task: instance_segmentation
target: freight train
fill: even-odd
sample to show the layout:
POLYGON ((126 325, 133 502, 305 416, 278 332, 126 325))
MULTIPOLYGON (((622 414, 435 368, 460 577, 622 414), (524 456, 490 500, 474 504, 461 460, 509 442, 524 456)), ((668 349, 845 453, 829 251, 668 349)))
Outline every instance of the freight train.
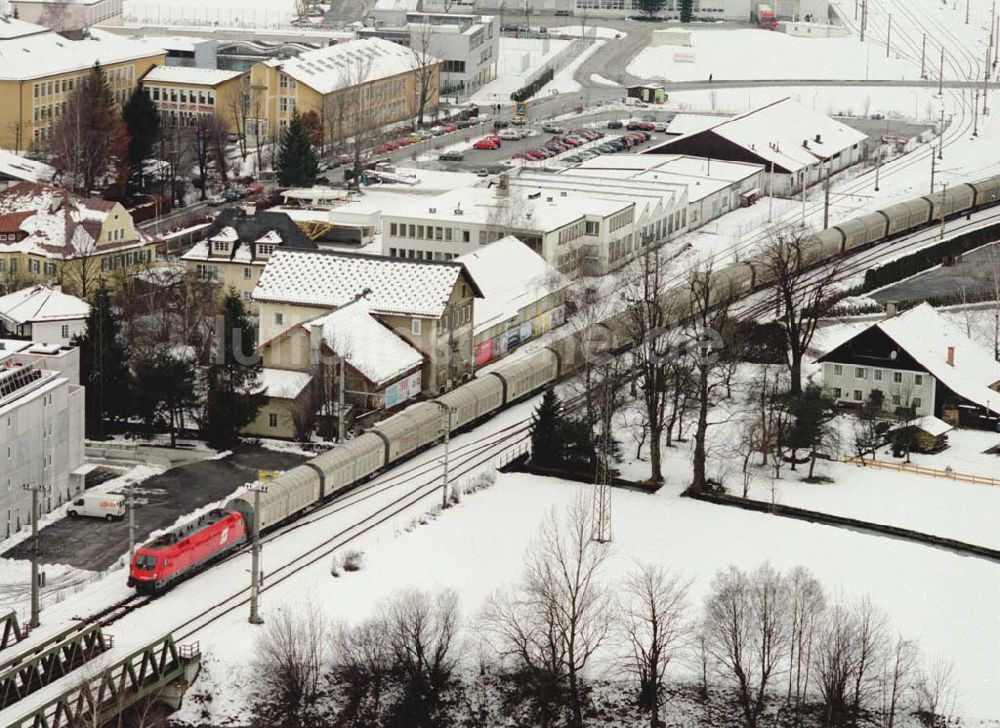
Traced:
MULTIPOLYGON (((462 430, 523 399, 578 368, 591 345, 576 335, 569 335, 538 351, 507 362, 430 401, 417 403, 373 426, 369 431, 276 477, 259 497, 259 510, 254 509, 252 495, 242 495, 179 531, 166 534, 138 549, 131 563, 129 584, 143 591, 159 591, 235 549, 249 536, 256 518, 262 531, 293 519, 307 509, 342 492, 437 441, 442 433, 446 408, 451 410, 451 432, 462 430)), ((955 185, 945 191, 900 203, 846 221, 805 238, 800 253, 802 267, 810 267, 856 249, 911 232, 941 219, 965 214, 1000 202, 1000 175, 976 182, 955 185)), ((725 267, 713 273, 727 294, 747 294, 770 283, 762 267, 751 260, 725 267)), ((668 310, 684 311, 689 293, 684 285, 666 293, 668 310)), ((603 324, 610 335, 623 329, 623 314, 603 324)))

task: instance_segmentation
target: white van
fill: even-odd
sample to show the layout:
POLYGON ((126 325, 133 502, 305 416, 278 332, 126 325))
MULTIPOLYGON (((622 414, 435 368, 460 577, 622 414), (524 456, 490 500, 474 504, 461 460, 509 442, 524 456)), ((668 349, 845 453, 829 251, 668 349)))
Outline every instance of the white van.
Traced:
POLYGON ((68 509, 68 514, 72 519, 81 516, 103 518, 109 521, 123 518, 126 512, 125 497, 119 494, 83 494, 71 502, 68 509))

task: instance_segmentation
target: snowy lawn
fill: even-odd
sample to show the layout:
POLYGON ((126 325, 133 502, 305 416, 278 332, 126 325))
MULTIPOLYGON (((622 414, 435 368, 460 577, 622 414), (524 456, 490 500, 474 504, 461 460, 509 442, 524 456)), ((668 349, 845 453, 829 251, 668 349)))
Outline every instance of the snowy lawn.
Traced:
MULTIPOLYGON (((1000 595, 1000 566, 896 541, 678 498, 679 488, 673 485, 653 496, 619 489, 612 494, 613 556, 604 573, 611 582, 640 561, 660 562, 693 578, 692 602, 700 602, 715 570, 733 564, 749 569, 768 559, 781 570, 803 563, 813 570, 831 596, 841 592, 849 598, 867 594, 890 615, 894 629, 917 641, 928 656, 944 655, 953 660, 960 687, 959 712, 968 717, 1000 715, 994 647, 1000 639, 1000 624, 994 607, 1000 595)), ((502 475, 495 487, 468 498, 429 525, 381 542, 367 553, 362 571, 333 578, 322 567, 303 574, 278 597, 268 595, 266 609, 293 608, 311 597, 330 619, 356 621, 369 617, 374 606, 402 588, 457 589, 468 625, 467 637, 475 638, 474 618, 487 596, 518 579, 524 552, 548 510, 564 508, 581 494, 586 497, 592 487, 521 474, 502 475)), ((250 656, 254 630, 240 616, 199 636, 208 657, 206 673, 194 690, 214 694, 213 702, 205 706, 188 701, 179 716, 193 723, 239 716, 247 693, 247 671, 238 665, 250 656)), ((610 660, 622 646, 610 642, 593 671, 594 676, 618 678, 610 660)))
POLYGON ((914 69, 906 60, 892 56, 887 59, 883 48, 873 47, 870 41, 862 45, 856 37, 828 38, 800 38, 777 32, 770 32, 754 29, 691 31, 691 46, 649 46, 630 62, 627 69, 630 74, 642 78, 675 81, 707 80, 710 74, 717 80, 750 79, 883 79, 897 80, 919 78, 919 69, 914 69), (788 62, 775 62, 785 58, 788 62))

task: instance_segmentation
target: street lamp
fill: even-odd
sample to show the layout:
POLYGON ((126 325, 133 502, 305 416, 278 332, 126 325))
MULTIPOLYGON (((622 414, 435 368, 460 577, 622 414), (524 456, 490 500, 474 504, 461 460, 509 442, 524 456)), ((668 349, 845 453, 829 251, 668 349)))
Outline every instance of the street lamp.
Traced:
POLYGON ((160 230, 159 226, 160 210, 160 202, 158 197, 149 193, 136 193, 137 196, 149 198, 154 204, 154 227, 156 235, 159 236, 160 230))

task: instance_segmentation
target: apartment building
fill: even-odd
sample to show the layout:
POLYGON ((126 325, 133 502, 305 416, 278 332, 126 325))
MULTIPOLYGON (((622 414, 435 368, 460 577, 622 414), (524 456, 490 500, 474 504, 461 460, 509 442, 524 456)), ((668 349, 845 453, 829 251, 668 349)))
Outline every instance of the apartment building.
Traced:
POLYGON ((383 250, 393 257, 423 260, 450 260, 510 234, 516 237, 565 275, 599 275, 618 268, 637 255, 644 243, 661 242, 680 233, 686 226, 686 190, 683 186, 649 181, 610 180, 528 172, 517 175, 502 175, 494 186, 464 188, 383 213, 383 250))
POLYGON ((5 16, 0 21, 0 55, 4 62, 0 64, 0 146, 17 152, 33 146, 41 146, 49 138, 70 94, 92 70, 95 63, 100 63, 117 102, 124 103, 141 77, 152 67, 164 63, 166 52, 95 29, 86 30, 80 39, 72 40, 44 27, 5 16))
POLYGON ((25 484, 46 486, 47 490, 40 497, 40 511, 45 513, 72 498, 83 489, 84 439, 84 388, 71 382, 69 378, 56 371, 45 369, 38 363, 19 364, 4 356, 5 348, 0 348, 0 533, 9 536, 30 523, 32 512, 32 494, 23 488, 25 484))
MULTIPOLYGON (((420 380, 423 391, 433 393, 446 390, 472 377, 474 300, 484 296, 463 265, 456 262, 407 261, 378 256, 321 251, 275 250, 252 294, 259 307, 259 334, 262 347, 288 330, 363 299, 366 313, 398 335, 424 357, 420 380)), ((373 351, 372 356, 384 356, 385 352, 373 351)))
POLYGON ((112 285, 118 278, 155 264, 157 242, 136 227, 129 212, 118 202, 75 196, 63 188, 26 182, 15 185, 0 193, 0 285, 12 291, 30 284, 60 285, 67 292, 87 297, 102 279, 112 285))
POLYGON ((285 249, 316 250, 318 245, 311 241, 288 215, 279 212, 257 211, 251 215, 242 210, 227 209, 223 211, 213 222, 202 241, 197 242, 182 257, 185 268, 202 280, 219 283, 222 293, 234 287, 240 293, 250 313, 256 315, 258 306, 251 296, 268 261, 276 250, 285 249))
POLYGON ((238 126, 231 108, 234 99, 240 99, 243 92, 243 72, 203 68, 165 65, 151 68, 141 80, 142 87, 162 115, 173 123, 182 126, 193 126, 200 117, 218 115, 228 123, 231 132, 238 131, 238 126))
POLYGON ((403 46, 378 38, 348 41, 305 52, 291 59, 273 59, 253 65, 248 75, 244 77, 243 118, 246 135, 268 137, 282 132, 296 111, 303 114, 312 110, 319 115, 325 135, 337 139, 352 136, 356 130, 367 130, 413 118, 418 114, 422 80, 427 86, 426 110, 437 107, 440 63, 436 58, 426 58, 403 46))

